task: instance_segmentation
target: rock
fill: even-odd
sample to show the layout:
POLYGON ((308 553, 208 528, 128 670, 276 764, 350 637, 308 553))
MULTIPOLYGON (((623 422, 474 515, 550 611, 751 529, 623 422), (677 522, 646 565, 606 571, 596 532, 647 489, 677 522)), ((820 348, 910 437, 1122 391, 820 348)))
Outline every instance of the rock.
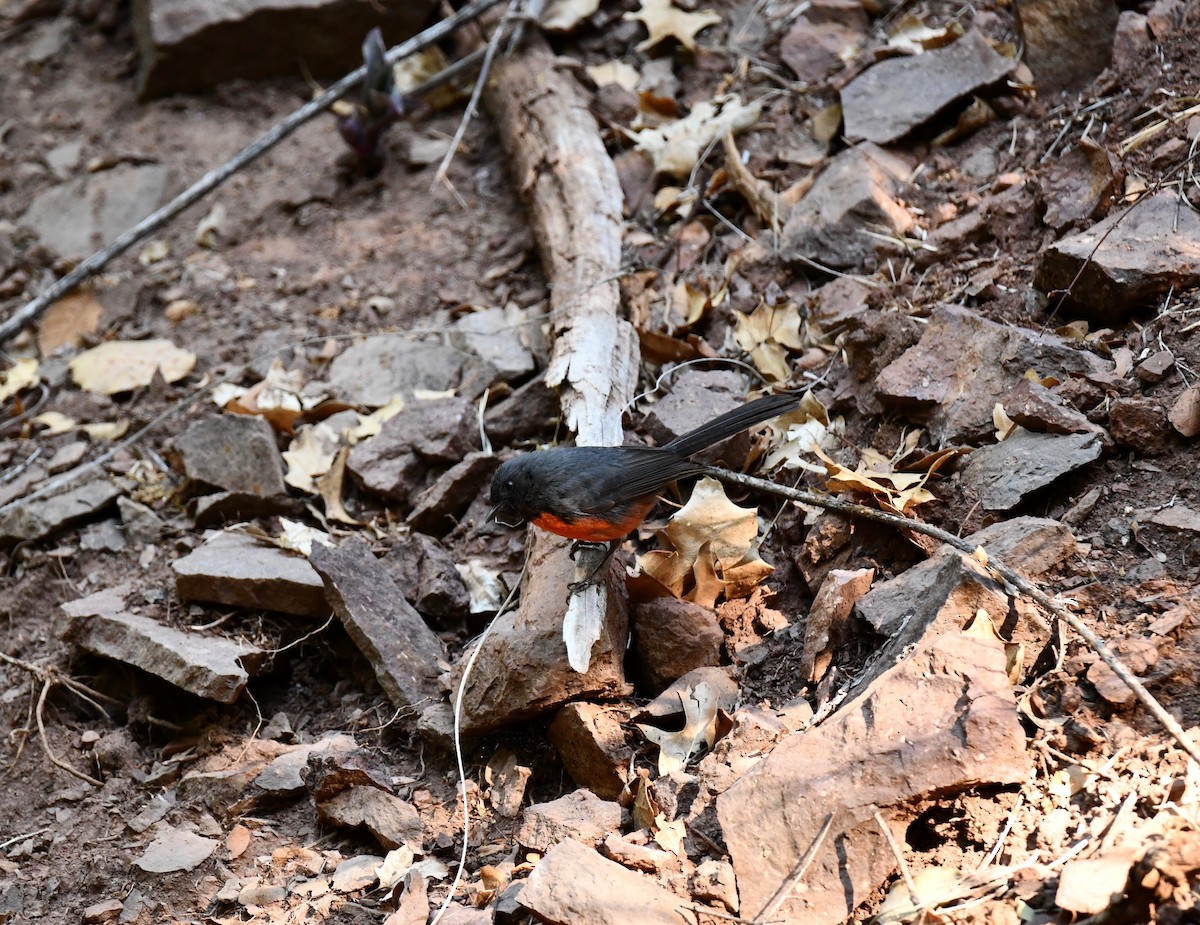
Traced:
POLYGON ((874 577, 874 568, 852 570, 832 569, 826 574, 814 599, 804 624, 803 646, 799 668, 800 676, 808 682, 818 681, 824 676, 831 662, 834 651, 849 638, 849 618, 857 601, 869 590, 874 577))
POLYGON ((500 380, 507 382, 523 378, 535 369, 534 356, 527 344, 530 337, 539 335, 538 320, 527 318, 525 313, 510 304, 507 308, 493 307, 465 314, 455 322, 452 342, 478 356, 495 369, 500 380))
POLYGON ((865 269, 875 260, 877 242, 862 233, 863 228, 882 227, 903 234, 912 227, 913 218, 895 198, 908 178, 911 168, 900 158, 872 144, 863 144, 843 151, 833 158, 804 198, 792 208, 781 234, 781 255, 787 262, 808 260, 839 269, 865 269))
MULTIPOLYGON (((496 900, 493 909, 494 921, 495 925, 523 925, 527 918, 527 914, 520 903, 520 896, 524 889, 525 885, 524 881, 518 881, 507 886, 496 900)), ((426 925, 423 917, 417 925, 426 925)))
POLYGON ((1072 313, 1100 324, 1115 326, 1123 323, 1137 311, 1156 302, 1170 290, 1178 291, 1195 287, 1200 281, 1200 218, 1189 208, 1179 208, 1176 192, 1164 190, 1141 199, 1131 207, 1085 230, 1063 239, 1043 250, 1034 271, 1033 285, 1056 300, 1069 288, 1065 305, 1072 313))
POLYGON ((719 665, 725 637, 712 609, 690 602, 663 596, 632 606, 631 615, 632 653, 635 675, 639 686, 646 694, 658 694, 671 683, 693 669, 719 665))
POLYGON ((315 750, 308 754, 306 767, 300 772, 314 802, 318 804, 329 801, 348 788, 358 786, 373 787, 391 794, 390 775, 369 751, 360 748, 346 749, 341 747, 315 750))
POLYGON ((885 59, 866 70, 841 90, 841 97, 846 137, 851 141, 866 140, 880 144, 894 142, 931 119, 952 103, 999 81, 1014 69, 1016 62, 997 53, 979 31, 972 29, 950 45, 918 55, 885 59))
POLYGON ((412 528, 423 533, 445 534, 456 525, 456 516, 462 513, 479 494, 481 486, 489 486, 493 473, 500 463, 500 458, 490 453, 471 452, 439 477, 415 498, 413 509, 406 520, 412 528))
POLYGON ((38 540, 106 511, 121 493, 117 486, 105 478, 84 484, 54 496, 20 503, 0 514, 0 543, 38 540))
POLYGON ((1032 367, 1042 376, 1053 376, 1064 381, 1074 374, 1096 373, 1111 370, 1112 364, 1088 352, 1075 349, 1071 342, 1057 336, 992 322, 961 306, 942 304, 936 307, 920 341, 883 369, 875 379, 876 394, 881 403, 927 425, 936 444, 943 445, 988 438, 994 429, 992 415, 996 397, 1007 393, 1032 367))
POLYGON ((346 0, 244 0, 235 4, 212 4, 190 0, 135 0, 133 20, 140 56, 138 87, 142 99, 208 90, 225 81, 237 78, 253 79, 295 73, 297 60, 302 59, 313 76, 339 75, 362 65, 361 39, 373 26, 381 26, 389 45, 413 34, 427 22, 435 4, 426 0, 382 8, 346 0))
POLYGON ((873 288, 855 278, 844 276, 835 279, 813 291, 808 300, 811 313, 820 325, 822 331, 828 334, 836 333, 854 319, 869 309, 867 299, 873 288))
POLYGON ((318 804, 317 809, 322 819, 335 825, 348 828, 366 827, 385 850, 392 850, 406 844, 419 850, 422 842, 423 826, 416 809, 398 797, 374 787, 364 786, 353 786, 326 802, 318 804))
POLYGON ((164 873, 192 870, 208 859, 215 851, 219 844, 219 840, 207 838, 164 824, 159 828, 154 839, 134 862, 135 866, 148 873, 164 873))
POLYGON ((1184 390, 1178 397, 1173 404, 1168 415, 1171 424, 1182 437, 1191 438, 1200 434, 1200 386, 1193 385, 1184 390))
POLYGON ((383 560, 388 572, 409 602, 421 615, 456 623, 462 621, 470 611, 470 596, 449 552, 437 540, 422 533, 410 533, 398 539, 383 560))
POLYGON ((725 861, 707 860, 699 865, 689 878, 689 891, 694 899, 721 902, 730 913, 739 913, 739 903, 733 867, 725 861))
POLYGON ((1153 44, 1148 27, 1146 16, 1133 10, 1122 10, 1119 14, 1113 39, 1112 56, 1112 66, 1115 71, 1126 73, 1142 68, 1149 55, 1153 54, 1153 44))
POLYGON ((71 39, 75 24, 70 16, 61 16, 46 24, 38 30, 37 36, 26 52, 26 62, 35 65, 43 65, 58 57, 71 39))
POLYGON ((1055 159, 1039 179, 1039 194, 1045 206, 1044 223, 1058 233, 1075 224, 1102 217, 1121 192, 1124 171, 1120 163, 1112 153, 1088 139, 1079 139, 1068 152, 1055 159))
POLYGON ((521 905, 535 914, 541 921, 555 925, 608 925, 619 922, 641 925, 696 925, 696 918, 680 898, 649 879, 601 857, 593 850, 574 840, 567 840, 556 846, 541 860, 529 877, 519 897, 521 905))
POLYGON ((600 846, 601 852, 610 859, 629 869, 645 871, 649 873, 659 873, 667 868, 673 867, 678 868, 678 859, 673 853, 634 842, 638 837, 645 838, 644 829, 625 838, 615 833, 608 835, 600 846))
POLYGON ((1081 88, 1089 83, 1108 66, 1113 48, 1113 39, 1118 17, 1117 5, 1107 0, 1020 0, 1016 5, 1022 38, 1025 44, 1024 59, 1034 74, 1039 92, 1052 94, 1064 90, 1081 88))
POLYGON ((559 711, 549 728, 548 735, 572 781, 578 786, 590 790, 602 799, 616 800, 624 789, 633 752, 627 743, 621 723, 627 719, 628 713, 622 708, 581 702, 567 704, 559 711))
POLYGON ((827 814, 834 815, 825 850, 819 852, 805 880, 807 891, 790 891, 781 906, 772 908, 772 918, 823 925, 842 922, 894 872, 896 862, 873 817, 875 807, 900 809, 928 799, 987 785, 1020 783, 1028 772, 1024 738, 1000 642, 962 635, 962 614, 952 610, 943 623, 929 625, 918 635, 914 650, 879 674, 866 688, 821 725, 787 737, 717 798, 717 815, 736 874, 743 918, 759 917, 813 841, 827 814))
POLYGON ((1152 354, 1135 367, 1135 375, 1142 381, 1148 384, 1156 384, 1162 381, 1174 367, 1176 361, 1174 356, 1169 350, 1161 350, 1152 354))
POLYGON ((413 501, 419 475, 429 463, 460 462, 470 452, 480 447, 474 405, 465 399, 454 397, 412 401, 399 413, 387 421, 378 434, 353 448, 347 462, 347 468, 367 489, 401 501, 413 501))
POLYGON ((312 756, 337 752, 350 753, 358 748, 352 736, 345 734, 330 734, 317 742, 285 747, 254 777, 254 783, 257 788, 273 796, 288 797, 297 795, 306 789, 303 774, 312 756))
POLYGON ((321 578, 305 558, 242 533, 225 532, 210 534, 199 548, 172 563, 176 578, 176 590, 181 598, 311 617, 324 617, 330 612, 321 578))
POLYGON ((56 474, 71 468, 77 464, 87 453, 89 447, 87 442, 81 440, 66 444, 57 450, 46 465, 49 473, 56 474))
MULTIPOLYGON (((527 576, 522 587, 520 608, 495 618, 487 644, 476 661, 464 694, 462 729, 470 735, 498 728, 550 711, 573 699, 626 697, 632 690, 625 680, 623 666, 628 620, 625 597, 610 588, 601 636, 592 648, 590 666, 585 674, 570 669, 563 634, 563 613, 568 584, 574 579, 574 565, 568 557, 569 540, 538 531, 534 535, 527 576)), ((461 660, 454 668, 452 683, 457 690, 463 664, 461 660)))
POLYGON ((236 414, 221 414, 210 416, 190 426, 175 442, 184 474, 200 492, 212 489, 269 498, 287 494, 282 463, 272 427, 262 417, 236 414))
POLYGON ((84 909, 83 914, 84 923, 103 923, 115 920, 123 908, 123 901, 114 898, 94 904, 84 909))
MULTIPOLYGON (((995 584, 972 567, 963 568, 963 556, 951 547, 941 546, 925 560, 890 580, 879 583, 857 602, 857 611, 880 635, 891 636, 898 632, 906 619, 910 625, 930 623, 948 601, 958 600, 961 614, 970 616, 983 606, 997 620, 1007 609, 1007 603, 995 584)), ((1033 517, 1017 517, 985 528, 965 538, 974 545, 983 546, 990 557, 997 558, 1027 578, 1033 579, 1057 565, 1075 551, 1075 541, 1070 529, 1052 520, 1033 517)))
POLYGON ((499 446, 510 445, 551 431, 560 414, 558 395, 546 386, 543 374, 517 388, 507 399, 486 410, 484 419, 485 429, 492 443, 499 446))
POLYGON ((167 530, 166 524, 152 509, 125 496, 117 498, 117 505, 121 520, 122 528, 127 541, 138 544, 146 544, 158 542, 167 530))
POLYGON ((367 889, 378 881, 375 871, 383 862, 383 858, 371 855, 361 855, 341 861, 334 870, 331 884, 334 890, 341 893, 349 893, 367 889))
POLYGON ((88 604, 89 597, 62 605, 69 616, 59 635, 74 642, 86 651, 139 668, 197 696, 223 703, 234 703, 248 681, 247 668, 258 669, 267 661, 266 653, 251 645, 216 636, 184 632, 139 615, 117 612, 87 613, 96 609, 88 604))
POLYGON ((282 902, 287 896, 287 888, 283 885, 268 885, 256 883, 252 883, 240 889, 236 900, 240 905, 260 907, 274 903, 282 902))
POLYGON ((813 84, 819 83, 836 70, 840 70, 855 56, 866 40, 869 23, 861 3, 856 0, 817 0, 794 22, 779 44, 780 57, 802 82, 813 84))
POLYGON ((1102 448, 1099 434, 1043 434, 1019 429, 1002 442, 972 451, 961 473, 962 482, 978 494, 983 508, 990 511, 1007 511, 1015 508, 1037 492, 1077 469, 1099 458, 1102 448))
POLYGON ((621 808, 618 803, 600 799, 585 789, 581 789, 551 802, 531 805, 525 809, 521 823, 514 836, 518 844, 543 854, 566 839, 593 846, 598 845, 610 834, 619 830, 621 823, 621 808))
MULTIPOLYGON (((706 423, 717 415, 730 411, 745 403, 746 384, 741 376, 731 371, 684 369, 672 383, 671 390, 650 408, 644 422, 645 429, 659 446, 706 423)), ((729 440, 696 455, 698 461, 713 465, 740 464, 752 444, 748 432, 744 431, 729 440)))
POLYGON ((514 818, 520 814, 528 782, 532 774, 532 769, 526 766, 520 765, 515 754, 506 749, 501 749, 488 764, 487 771, 490 784, 487 799, 499 816, 506 818, 514 818))
POLYGON ((1030 431, 1048 434, 1096 433, 1106 447, 1111 445, 1111 439, 1105 431, 1067 403, 1060 395, 1042 385, 1022 377, 1003 399, 1002 403, 1005 411, 1013 422, 1030 431))
POLYGON ((1109 411, 1109 430, 1115 442, 1120 445, 1132 449, 1140 455, 1156 455, 1168 449, 1170 436, 1164 411, 1152 398, 1117 398, 1111 403, 1109 411))
POLYGON ((79 546, 80 550, 115 552, 119 552, 127 547, 127 542, 115 518, 110 518, 84 527, 79 537, 79 546))
POLYGON ((355 644, 370 663, 383 690, 397 708, 408 709, 442 696, 436 680, 447 657, 444 644, 405 600, 381 562, 376 559, 363 539, 352 537, 335 548, 314 546, 310 561, 324 580, 329 602, 355 644))
POLYGON ((1126 884, 1132 867, 1139 853, 1129 846, 1119 846, 1095 857, 1071 859, 1063 867, 1060 874, 1054 901, 1058 908, 1083 916, 1089 916, 1103 912, 1115 903, 1119 909, 1125 894, 1126 884))
POLYGON ((36 196, 17 223, 35 233, 41 242, 65 258, 78 259, 88 256, 142 220, 160 206, 167 197, 169 174, 167 167, 154 164, 136 166, 121 165, 112 169, 89 174, 46 190, 36 196))
MULTIPOLYGON (((396 395, 402 395, 406 401, 412 400, 415 389, 442 392, 458 388, 463 381, 468 363, 462 352, 448 345, 418 342, 400 334, 376 335, 350 346, 330 363, 328 380, 331 392, 343 400, 372 407, 382 407, 396 395)), ((472 399, 482 392, 481 388, 465 397, 472 399)))
POLYGON ((283 495, 268 497, 248 493, 223 491, 196 497, 189 502, 188 509, 197 528, 219 527, 230 522, 239 523, 256 518, 279 514, 296 518, 300 509, 289 496, 283 495))

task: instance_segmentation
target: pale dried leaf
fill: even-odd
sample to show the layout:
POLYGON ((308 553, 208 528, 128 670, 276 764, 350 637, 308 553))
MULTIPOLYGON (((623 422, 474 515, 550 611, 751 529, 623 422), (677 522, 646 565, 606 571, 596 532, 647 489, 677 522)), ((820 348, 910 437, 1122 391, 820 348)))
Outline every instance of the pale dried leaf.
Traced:
POLYGON ((719 708, 719 697, 714 687, 706 682, 702 682, 693 689, 686 689, 679 694, 685 717, 685 724, 682 730, 672 732, 644 724, 636 724, 638 728, 648 740, 660 747, 658 766, 660 777, 684 768, 689 757, 697 751, 702 743, 711 747, 715 740, 719 708))
POLYGON ((635 90, 641 79, 641 75, 635 68, 623 61, 613 60, 585 68, 586 72, 594 83, 598 86, 604 86, 610 84, 615 84, 631 92, 635 90))
POLYGON ((20 358, 8 369, 4 372, 0 382, 0 402, 7 401, 18 393, 35 385, 39 381, 38 362, 35 358, 20 358))
POLYGON ((102 306, 88 289, 74 291, 53 303, 42 317, 38 327, 38 345, 42 356, 48 356, 64 345, 78 346, 84 336, 94 333, 98 328, 103 310, 102 306))
POLYGON ((588 17, 599 9, 600 0, 550 0, 540 20, 541 27, 549 32, 564 33, 574 30, 588 17))
POLYGON ((175 346, 171 341, 162 338, 142 341, 114 341, 103 343, 75 357, 69 364, 75 383, 83 390, 110 395, 149 385, 156 371, 160 371, 164 380, 170 384, 187 376, 194 369, 196 358, 194 354, 175 346))
POLYGON ((284 480, 290 486, 315 495, 318 491, 316 479, 328 472, 339 450, 340 438, 333 428, 323 422, 302 427, 282 456, 288 468, 284 480))
POLYGON ((280 517, 281 531, 278 536, 271 538, 274 543, 281 548, 300 553, 306 556, 311 555, 312 547, 314 542, 327 547, 333 547, 335 543, 329 534, 321 530, 296 521, 280 517))
POLYGON ((75 428, 76 424, 74 420, 57 411, 49 411, 38 415, 32 419, 34 424, 38 424, 46 428, 42 436, 54 436, 68 432, 75 428))
POLYGON ((399 883, 413 866, 415 856, 412 848, 407 845, 403 845, 388 852, 383 861, 374 871, 379 880, 379 887, 383 890, 390 890, 399 883))
POLYGON ((698 104, 687 117, 657 128, 644 129, 636 134, 636 147, 650 154, 656 171, 681 178, 687 177, 706 149, 718 138, 727 132, 736 133, 752 126, 760 115, 761 105, 756 102, 745 106, 736 94, 726 94, 698 104))
POLYGON ((100 441, 111 441, 120 439, 129 429, 129 421, 118 421, 114 422, 97 422, 80 425, 80 429, 92 439, 100 441))
POLYGON ((643 51, 668 38, 674 38, 689 50, 695 51, 695 36, 704 29, 721 22, 721 18, 714 10, 705 10, 695 13, 686 12, 677 8, 668 0, 641 0, 639 11, 624 14, 623 20, 642 22, 649 33, 648 38, 636 45, 637 51, 643 51))

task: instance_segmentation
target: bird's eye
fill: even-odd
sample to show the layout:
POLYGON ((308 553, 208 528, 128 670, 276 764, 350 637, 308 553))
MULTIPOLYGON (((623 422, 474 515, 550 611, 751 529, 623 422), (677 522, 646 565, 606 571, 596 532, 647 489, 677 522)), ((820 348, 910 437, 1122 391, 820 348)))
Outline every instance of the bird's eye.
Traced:
POLYGON ((512 479, 508 479, 505 483, 505 489, 512 490, 515 486, 514 482, 512 479))

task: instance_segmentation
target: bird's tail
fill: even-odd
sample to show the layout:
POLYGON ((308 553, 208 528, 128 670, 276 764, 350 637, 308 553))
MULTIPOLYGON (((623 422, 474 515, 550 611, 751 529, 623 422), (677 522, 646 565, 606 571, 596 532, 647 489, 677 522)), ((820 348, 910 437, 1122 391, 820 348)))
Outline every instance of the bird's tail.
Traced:
POLYGON ((678 437, 662 448, 684 457, 689 456, 730 437, 754 425, 790 410, 799 405, 801 400, 799 396, 788 394, 778 394, 765 396, 726 413, 689 432, 678 437))

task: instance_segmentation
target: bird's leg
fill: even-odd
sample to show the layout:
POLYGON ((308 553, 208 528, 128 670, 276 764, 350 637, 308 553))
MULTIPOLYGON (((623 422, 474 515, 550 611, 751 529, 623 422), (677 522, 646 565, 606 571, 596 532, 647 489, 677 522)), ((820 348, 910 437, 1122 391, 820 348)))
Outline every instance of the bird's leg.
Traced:
MULTIPOLYGON (((572 561, 576 561, 577 554, 584 550, 590 549, 594 550, 607 547, 610 545, 609 543, 578 540, 573 540, 569 552, 569 557, 572 561)), ((609 556, 612 554, 610 549, 609 556)))
POLYGON ((614 540, 607 543, 574 542, 569 557, 574 561, 577 552, 584 548, 596 549, 608 547, 605 555, 586 578, 580 581, 573 582, 568 585, 569 595, 577 594, 596 583, 597 577, 604 569, 621 543, 621 540, 614 540))

